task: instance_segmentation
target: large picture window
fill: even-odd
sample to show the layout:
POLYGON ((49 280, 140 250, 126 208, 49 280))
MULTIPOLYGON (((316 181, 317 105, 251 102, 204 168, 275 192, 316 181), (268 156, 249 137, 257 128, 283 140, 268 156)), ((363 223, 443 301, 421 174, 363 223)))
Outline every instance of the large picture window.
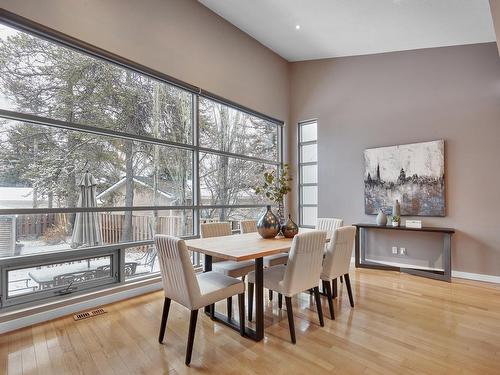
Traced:
MULTIPOLYGON (((67 294, 158 275, 159 268, 152 237, 158 233, 188 238, 197 236, 200 222, 227 221, 237 230, 239 220, 256 217, 267 202, 256 196, 253 189, 263 172, 275 169, 281 164, 282 123, 220 99, 127 65, 66 44, 63 40, 52 40, 0 22, 0 309, 26 303, 36 303, 48 297, 59 298, 67 294)), ((193 253, 193 262, 198 266, 201 258, 193 253)))
POLYGON ((200 98, 199 104, 200 124, 200 146, 225 152, 263 159, 275 162, 278 157, 278 129, 270 121, 253 116, 220 103, 204 98, 200 98))

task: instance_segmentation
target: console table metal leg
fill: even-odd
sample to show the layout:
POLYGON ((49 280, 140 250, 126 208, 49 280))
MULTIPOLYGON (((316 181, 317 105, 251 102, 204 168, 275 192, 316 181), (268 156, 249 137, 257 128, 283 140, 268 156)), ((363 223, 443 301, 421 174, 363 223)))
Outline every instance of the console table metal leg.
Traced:
MULTIPOLYGON (((355 239, 355 268, 364 267, 365 262, 365 232, 364 228, 358 227, 357 227, 355 239)), ((366 267, 369 268, 371 267, 366 267)))
POLYGON ((443 257, 444 269, 444 277, 446 281, 451 282, 451 239, 452 235, 450 234, 445 234, 444 237, 443 257))
POLYGON ((360 264, 364 264, 366 259, 366 251, 365 253, 366 248, 365 231, 364 227, 363 229, 362 227, 360 231, 360 236, 359 241, 360 239, 360 264))
POLYGON ((357 227, 356 226, 355 243, 355 267, 358 268, 360 263, 360 242, 359 244, 360 239, 359 232, 360 234, 361 228, 357 227))

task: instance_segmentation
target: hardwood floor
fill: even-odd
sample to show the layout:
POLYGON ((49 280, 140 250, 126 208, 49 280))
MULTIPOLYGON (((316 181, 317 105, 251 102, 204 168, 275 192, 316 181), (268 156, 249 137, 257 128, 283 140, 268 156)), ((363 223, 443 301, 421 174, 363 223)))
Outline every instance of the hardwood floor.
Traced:
MULTIPOLYGON (((407 374, 500 374, 500 285, 454 279, 452 284, 394 272, 371 270, 353 270, 351 276, 356 308, 351 309, 344 283, 339 285, 339 296, 335 301, 336 321, 329 320, 328 302, 324 299, 325 328, 319 326, 314 299, 306 292, 293 300, 297 341, 296 346, 290 343, 286 309, 278 310, 278 301, 266 302, 266 337, 260 344, 240 337, 238 333, 212 321, 200 311, 191 366, 186 368, 184 360, 190 311, 172 302, 164 346, 157 343, 163 302, 162 291, 106 306, 107 314, 75 323, 71 316, 23 329, 0 336, 0 374, 182 374, 186 373, 243 374, 407 374)), ((217 308, 225 309, 225 300, 217 308)))

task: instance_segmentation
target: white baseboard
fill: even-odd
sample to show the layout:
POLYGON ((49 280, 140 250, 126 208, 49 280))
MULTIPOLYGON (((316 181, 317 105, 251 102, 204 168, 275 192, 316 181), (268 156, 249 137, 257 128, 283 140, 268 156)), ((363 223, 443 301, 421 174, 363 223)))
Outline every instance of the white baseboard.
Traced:
POLYGON ((471 273, 459 271, 452 271, 452 277, 479 281, 495 283, 499 283, 500 285, 500 276, 497 276, 482 274, 471 273))
POLYGON ((126 299, 147 293, 159 290, 163 287, 161 281, 159 282, 150 284, 118 292, 72 304, 65 306, 42 312, 26 316, 0 323, 0 334, 57 318, 85 310, 126 299))

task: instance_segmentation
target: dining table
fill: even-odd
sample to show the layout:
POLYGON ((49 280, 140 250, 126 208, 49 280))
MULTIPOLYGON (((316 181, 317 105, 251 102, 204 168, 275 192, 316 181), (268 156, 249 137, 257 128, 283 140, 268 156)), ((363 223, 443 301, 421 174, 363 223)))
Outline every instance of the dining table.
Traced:
MULTIPOLYGON (((188 250, 201 253, 205 255, 204 268, 204 272, 208 272, 212 270, 212 261, 214 257, 225 260, 240 261, 255 260, 255 281, 254 285, 255 299, 255 330, 245 325, 245 336, 255 341, 261 341, 264 337, 264 303, 263 268, 263 258, 266 256, 289 252, 293 239, 280 236, 274 238, 266 239, 262 238, 257 232, 236 235, 191 239, 186 241, 188 250)), ((205 313, 210 316, 215 320, 239 332, 240 329, 239 322, 228 316, 215 311, 211 312, 209 306, 205 306, 205 313)), ((307 232, 314 229, 300 228, 299 233, 307 232)))

